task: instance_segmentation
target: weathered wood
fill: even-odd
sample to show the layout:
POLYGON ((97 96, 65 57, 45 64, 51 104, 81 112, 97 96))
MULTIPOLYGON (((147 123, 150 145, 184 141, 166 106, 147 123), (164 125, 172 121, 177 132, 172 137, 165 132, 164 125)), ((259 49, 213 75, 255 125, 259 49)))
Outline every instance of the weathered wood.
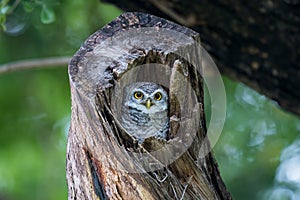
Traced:
POLYGON ((212 55, 220 70, 226 75, 234 79, 244 83, 279 103, 283 108, 300 116, 300 48, 300 0, 272 0, 264 1, 256 0, 247 2, 243 1, 225 0, 216 0, 212 1, 202 0, 193 0, 189 1, 179 0, 125 0, 121 1, 111 0, 104 0, 116 5, 126 11, 138 11, 145 12, 169 19, 189 27, 200 33, 202 43, 206 50, 212 55))
POLYGON ((210 150, 210 145, 206 139, 206 128, 203 107, 203 97, 201 69, 201 57, 197 57, 199 52, 192 46, 200 41, 198 33, 169 21, 148 14, 136 13, 125 13, 88 38, 70 62, 69 71, 72 100, 72 108, 71 125, 68 138, 67 157, 67 175, 69 199, 195 199, 231 199, 219 174, 218 167, 210 150), (170 101, 171 130, 167 141, 148 138, 142 145, 138 145, 134 139, 129 136, 119 123, 120 109, 123 88, 128 84, 137 81, 149 81, 158 83, 169 89, 170 101), (197 58, 193 62, 180 55, 197 58), (193 120, 186 120, 189 116, 193 120))

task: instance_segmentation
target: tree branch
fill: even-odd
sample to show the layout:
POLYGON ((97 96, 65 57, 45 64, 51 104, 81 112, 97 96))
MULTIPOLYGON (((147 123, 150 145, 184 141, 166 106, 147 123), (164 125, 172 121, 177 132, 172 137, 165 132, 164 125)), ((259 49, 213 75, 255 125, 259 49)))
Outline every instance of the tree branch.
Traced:
POLYGON ((46 58, 32 59, 24 60, 13 62, 8 63, 0 65, 0 74, 2 74, 10 72, 28 69, 40 68, 51 67, 67 66, 71 58, 72 57, 49 57, 51 58, 46 58))
POLYGON ((171 20, 187 26, 201 34, 201 44, 207 50, 214 60, 219 68, 222 74, 244 83, 259 92, 276 101, 284 109, 300 116, 300 76, 299 63, 300 53, 299 49, 300 43, 300 38, 299 1, 286 1, 276 0, 262 1, 256 0, 249 3, 231 0, 223 1, 191 0, 193 1, 175 0, 125 0, 121 1, 113 0, 100 0, 102 1, 112 3, 116 5, 124 11, 137 11, 151 14, 171 20))

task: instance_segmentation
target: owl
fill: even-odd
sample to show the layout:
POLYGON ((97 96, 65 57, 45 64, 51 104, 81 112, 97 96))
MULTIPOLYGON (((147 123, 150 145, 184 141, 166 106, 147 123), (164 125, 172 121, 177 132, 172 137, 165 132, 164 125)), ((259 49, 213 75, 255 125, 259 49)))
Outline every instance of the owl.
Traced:
POLYGON ((125 87, 123 95, 123 101, 121 119, 121 124, 128 134, 137 139, 138 143, 142 144, 145 139, 149 137, 153 137, 161 139, 166 139, 169 128, 168 105, 168 94, 165 89, 161 86, 155 83, 151 82, 137 82, 129 85, 125 87))

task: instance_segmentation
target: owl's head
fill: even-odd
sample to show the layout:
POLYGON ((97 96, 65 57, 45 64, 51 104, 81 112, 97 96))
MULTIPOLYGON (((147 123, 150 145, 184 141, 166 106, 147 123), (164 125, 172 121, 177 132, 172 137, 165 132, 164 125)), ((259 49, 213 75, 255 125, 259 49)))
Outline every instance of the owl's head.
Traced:
POLYGON ((155 83, 149 82, 138 82, 131 84, 127 89, 125 101, 125 106, 131 107, 132 108, 143 112, 144 113, 149 113, 149 114, 158 112, 165 111, 168 109, 168 94, 163 87, 155 83))

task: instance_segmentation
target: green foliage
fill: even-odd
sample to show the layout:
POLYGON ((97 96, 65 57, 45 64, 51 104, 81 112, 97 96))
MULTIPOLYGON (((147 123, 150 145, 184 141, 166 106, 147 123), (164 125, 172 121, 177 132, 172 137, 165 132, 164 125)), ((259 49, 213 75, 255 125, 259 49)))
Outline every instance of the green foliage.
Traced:
POLYGON ((35 7, 33 2, 24 1, 23 3, 22 1, 23 7, 25 12, 29 13, 33 12, 35 7))
POLYGON ((50 8, 46 6, 43 6, 42 9, 41 14, 40 18, 41 16, 41 22, 45 24, 49 24, 55 21, 56 19, 55 14, 53 10, 53 9, 50 8))
POLYGON ((66 134, 69 121, 69 112, 70 104, 68 83, 66 69, 58 69, 56 70, 29 71, 21 73, 10 74, 0 78, 0 94, 2 94, 0 100, 0 108, 1 112, 0 119, 1 124, 0 129, 0 196, 2 195, 4 199, 67 199, 67 191, 65 179, 65 166, 66 134))
POLYGON ((0 24, 2 29, 5 30, 6 30, 5 25, 6 20, 6 16, 8 13, 10 9, 10 6, 8 4, 9 0, 2 0, 0 3, 0 24))
POLYGON ((28 21, 38 18, 37 12, 40 13, 39 17, 41 22, 44 24, 49 24, 55 22, 56 18, 56 15, 53 7, 59 5, 59 1, 41 0, 17 0, 13 1, 7 0, 3 0, 0 4, 0 24, 3 31, 10 33, 12 31, 9 29, 14 29, 15 27, 20 26, 25 27, 24 22, 24 16, 26 19, 26 24, 31 23, 28 21))
MULTIPOLYGON (((0 75, 0 199, 35 199, 52 200, 67 199, 67 188, 65 174, 66 141, 70 117, 70 93, 66 66, 56 69, 50 69, 32 70, 0 75)), ((112 6, 90 1, 79 1, 67 0, 63 2, 53 1, 25 1, 20 1, 12 14, 8 14, 6 24, 7 30, 0 33, 0 63, 29 58, 36 58, 54 56, 73 55, 88 36, 103 25, 119 15, 120 11, 112 6), (20 18, 24 17, 26 24, 23 28, 16 31, 11 25, 12 15, 17 22, 20 18), (43 8, 45 12, 44 21, 40 18, 43 8), (55 13, 55 19, 53 17, 51 13, 55 13), (104 11, 109 14, 104 16, 104 11)), ((14 2, 8 1, 1 1, 2 9, 5 2, 10 9, 14 2)))
MULTIPOLYGON (((236 83, 224 77, 227 97, 227 113, 226 122, 221 136, 217 144, 214 149, 221 169, 221 174, 224 179, 227 186, 235 199, 241 199, 245 200, 249 199, 262 199, 266 191, 270 190, 275 182, 275 177, 278 173, 278 165, 285 161, 280 159, 281 152, 299 138, 300 128, 300 119, 280 109, 277 104, 240 83, 236 83)), ((268 199, 265 195, 264 199, 268 199)))

